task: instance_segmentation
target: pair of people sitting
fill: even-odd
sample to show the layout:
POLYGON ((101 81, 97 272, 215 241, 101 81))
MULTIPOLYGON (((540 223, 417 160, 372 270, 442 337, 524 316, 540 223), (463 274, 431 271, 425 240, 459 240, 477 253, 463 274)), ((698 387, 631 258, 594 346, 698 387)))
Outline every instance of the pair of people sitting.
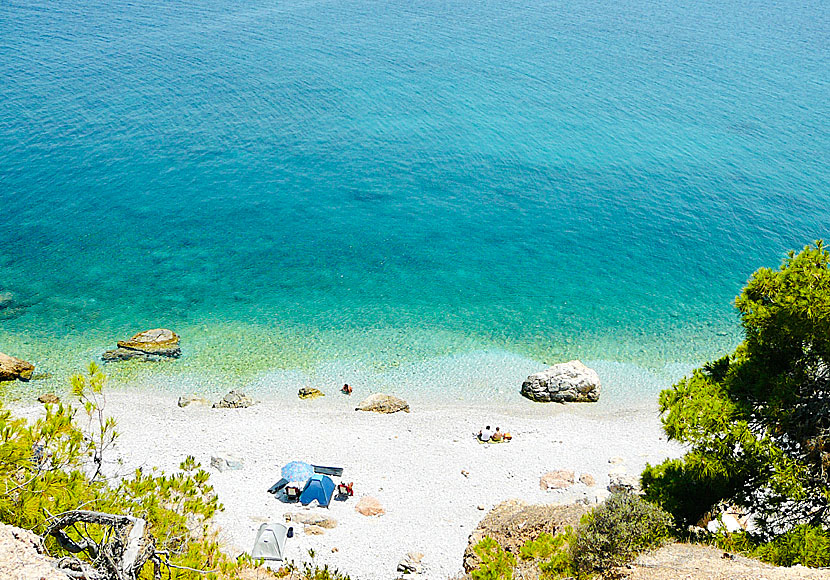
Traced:
POLYGON ((498 442, 511 437, 505 437, 505 435, 510 435, 501 432, 499 427, 496 427, 495 431, 492 431, 489 425, 482 430, 478 433, 478 437, 481 441, 485 442, 489 441, 498 442))

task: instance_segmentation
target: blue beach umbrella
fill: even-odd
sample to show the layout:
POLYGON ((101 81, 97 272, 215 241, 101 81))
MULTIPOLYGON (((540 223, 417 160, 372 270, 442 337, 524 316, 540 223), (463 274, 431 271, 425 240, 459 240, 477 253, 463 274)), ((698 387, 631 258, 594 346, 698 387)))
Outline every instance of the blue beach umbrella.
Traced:
POLYGON ((304 484, 311 478, 314 473, 313 465, 299 461, 293 461, 282 467, 281 474, 282 477, 290 482, 296 482, 304 484))

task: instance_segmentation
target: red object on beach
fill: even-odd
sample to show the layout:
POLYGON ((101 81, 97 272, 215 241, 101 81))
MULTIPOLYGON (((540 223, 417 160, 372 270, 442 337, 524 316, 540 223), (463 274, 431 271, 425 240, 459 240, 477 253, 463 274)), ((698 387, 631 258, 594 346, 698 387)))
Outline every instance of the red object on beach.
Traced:
POLYGON ((353 481, 347 484, 341 483, 337 486, 337 490, 339 495, 344 495, 353 496, 353 481))

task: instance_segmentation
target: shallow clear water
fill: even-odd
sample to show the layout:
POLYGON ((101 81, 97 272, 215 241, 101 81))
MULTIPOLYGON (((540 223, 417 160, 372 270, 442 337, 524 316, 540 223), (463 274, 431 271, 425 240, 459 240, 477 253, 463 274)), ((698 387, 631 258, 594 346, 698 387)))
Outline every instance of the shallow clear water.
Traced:
POLYGON ((652 2, 647 0, 550 2, 250 1, 159 2, 29 0, 0 3, 0 291, 14 294, 0 313, 0 350, 32 361, 59 381, 123 337, 148 327, 167 326, 183 335, 184 358, 166 365, 107 367, 118 380, 220 389, 239 383, 266 393, 292 392, 297 383, 354 380, 401 387, 435 398, 496 397, 543 364, 576 357, 607 367, 613 392, 652 393, 693 366, 734 346, 741 337, 731 302, 751 272, 830 232, 829 14, 824 2, 652 2))

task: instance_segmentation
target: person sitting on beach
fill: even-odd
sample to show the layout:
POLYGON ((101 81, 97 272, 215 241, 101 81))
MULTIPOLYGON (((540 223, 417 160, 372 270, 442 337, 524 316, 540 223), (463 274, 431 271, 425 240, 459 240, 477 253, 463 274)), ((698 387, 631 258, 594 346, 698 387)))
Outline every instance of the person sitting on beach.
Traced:
POLYGON ((496 427, 495 432, 491 435, 491 440, 495 442, 501 442, 503 437, 503 433, 501 432, 499 427, 496 427))
POLYGON ((342 393, 349 395, 351 395, 353 391, 353 388, 348 384, 344 384, 344 385, 341 390, 342 393))
POLYGON ((480 431, 478 435, 478 438, 482 441, 486 442, 489 441, 493 433, 490 426, 489 425, 485 427, 485 429, 480 431))

